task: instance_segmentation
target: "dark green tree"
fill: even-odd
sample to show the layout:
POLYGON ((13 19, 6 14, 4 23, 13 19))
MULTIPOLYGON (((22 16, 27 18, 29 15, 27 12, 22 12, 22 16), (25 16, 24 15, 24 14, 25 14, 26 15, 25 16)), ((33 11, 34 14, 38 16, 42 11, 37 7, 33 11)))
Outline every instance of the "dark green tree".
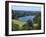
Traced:
POLYGON ((34 20, 34 24, 38 24, 39 25, 35 28, 37 29, 41 29, 41 13, 39 13, 39 14, 35 16, 34 20))
POLYGON ((30 19, 29 21, 28 19, 27 24, 28 22, 27 26, 32 27, 33 27, 33 23, 30 19))

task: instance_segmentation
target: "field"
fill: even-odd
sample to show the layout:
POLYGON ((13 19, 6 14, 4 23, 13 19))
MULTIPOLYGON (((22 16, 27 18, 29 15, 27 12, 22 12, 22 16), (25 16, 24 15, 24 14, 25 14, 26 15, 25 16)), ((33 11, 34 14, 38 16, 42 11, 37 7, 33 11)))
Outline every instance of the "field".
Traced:
POLYGON ((22 25, 27 23, 26 22, 18 20, 13 20, 15 19, 12 20, 14 24, 22 25))

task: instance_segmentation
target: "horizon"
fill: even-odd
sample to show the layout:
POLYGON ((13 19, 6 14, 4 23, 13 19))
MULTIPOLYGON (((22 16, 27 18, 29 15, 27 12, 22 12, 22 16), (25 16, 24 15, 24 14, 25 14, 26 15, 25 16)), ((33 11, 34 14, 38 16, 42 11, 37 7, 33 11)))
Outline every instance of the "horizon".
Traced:
MULTIPOLYGON (((25 10, 14 10, 12 9, 13 11, 25 11, 25 10)), ((41 12, 41 11, 37 11, 37 12, 41 12)), ((32 12, 30 11, 30 12, 32 12)), ((34 12, 34 11, 33 11, 34 12)), ((36 11, 35 11, 36 12, 36 11)))
POLYGON ((18 6, 14 5, 16 6, 12 5, 12 10, 16 10, 25 11, 41 11, 41 7, 31 6, 18 6))

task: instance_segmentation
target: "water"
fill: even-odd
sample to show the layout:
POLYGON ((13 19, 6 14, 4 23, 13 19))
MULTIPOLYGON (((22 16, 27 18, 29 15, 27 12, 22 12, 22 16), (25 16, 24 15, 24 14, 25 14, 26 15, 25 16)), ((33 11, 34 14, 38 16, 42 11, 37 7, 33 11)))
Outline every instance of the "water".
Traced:
POLYGON ((36 16, 26 16, 22 17, 17 18, 22 21, 34 20, 32 19, 36 16))

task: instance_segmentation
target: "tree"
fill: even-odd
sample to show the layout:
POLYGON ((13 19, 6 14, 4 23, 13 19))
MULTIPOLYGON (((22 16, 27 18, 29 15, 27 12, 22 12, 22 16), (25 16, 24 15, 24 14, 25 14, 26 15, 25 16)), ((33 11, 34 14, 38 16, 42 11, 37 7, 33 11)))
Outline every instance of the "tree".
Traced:
POLYGON ((41 29, 41 13, 39 13, 39 14, 35 16, 34 20, 34 24, 37 24, 36 29, 41 29))
POLYGON ((34 20, 34 23, 38 24, 38 23, 41 19, 41 13, 40 13, 38 14, 37 14, 33 20, 34 20))
POLYGON ((27 23, 29 24, 26 24, 30 27, 33 27, 33 24, 31 20, 28 20, 27 23))

